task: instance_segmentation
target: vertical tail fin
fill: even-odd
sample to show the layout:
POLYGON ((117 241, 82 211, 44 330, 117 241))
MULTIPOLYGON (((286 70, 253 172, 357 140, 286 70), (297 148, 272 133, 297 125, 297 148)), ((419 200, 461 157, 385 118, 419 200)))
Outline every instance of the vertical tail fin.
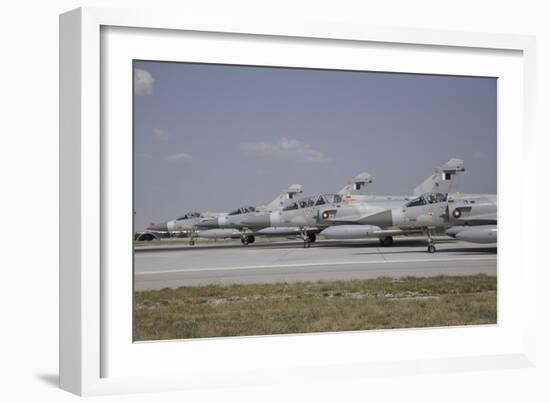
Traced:
POLYGON ((302 193, 302 186, 299 184, 293 184, 287 189, 282 193, 275 198, 275 199, 265 206, 257 208, 258 211, 270 211, 279 209, 283 207, 287 201, 294 198, 296 194, 302 193))
POLYGON ((443 165, 435 169, 434 173, 414 189, 413 195, 416 196, 426 193, 438 192, 439 193, 451 193, 455 177, 457 174, 465 171, 464 164, 464 160, 453 158, 443 165))
POLYGON ((367 185, 372 183, 372 176, 368 173, 361 173, 355 177, 343 188, 337 194, 341 196, 364 195, 368 194, 367 193, 367 185))

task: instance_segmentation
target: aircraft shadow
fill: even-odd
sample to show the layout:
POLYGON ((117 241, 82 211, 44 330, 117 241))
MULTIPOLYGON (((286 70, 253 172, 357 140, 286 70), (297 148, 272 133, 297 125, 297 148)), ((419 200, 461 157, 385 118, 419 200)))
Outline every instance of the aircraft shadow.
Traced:
MULTIPOLYGON (((319 247, 350 247, 363 248, 368 247, 375 248, 379 248, 384 250, 396 247, 416 247, 427 246, 427 241, 419 239, 417 240, 399 240, 395 241, 393 245, 386 247, 382 245, 377 241, 365 241, 361 242, 347 243, 335 241, 335 243, 326 244, 324 243, 318 243, 312 244, 312 246, 319 247)), ((436 244, 456 243, 457 241, 453 239, 447 239, 443 240, 437 240, 436 244)))
POLYGON ((443 249, 437 248, 436 254, 439 253, 451 253, 461 255, 467 255, 486 254, 490 254, 497 255, 497 247, 470 248, 466 248, 443 249))
POLYGON ((189 245, 175 246, 165 246, 142 248, 133 248, 136 253, 153 252, 179 251, 210 250, 233 249, 240 248, 247 249, 251 248, 258 249, 278 249, 298 246, 302 247, 302 242, 293 241, 295 242, 289 242, 269 244, 257 243, 259 244, 250 244, 247 246, 240 244, 223 244, 217 245, 213 244, 188 246, 189 245))
MULTIPOLYGON (((444 249, 444 247, 439 247, 438 248, 436 244, 437 250, 435 255, 442 254, 449 254, 462 256, 489 255, 497 255, 497 247, 489 248, 452 248, 444 249)), ((386 248, 382 249, 382 251, 359 253, 353 253, 357 256, 362 255, 376 255, 380 254, 387 255, 395 255, 417 253, 424 253, 428 254, 424 248, 418 250, 392 251, 390 246, 386 248)), ((425 246, 425 244, 421 246, 425 246)))
MULTIPOLYGON (((272 243, 257 243, 246 246, 239 244, 225 244, 215 245, 215 244, 188 246, 189 245, 175 246, 164 246, 134 249, 136 253, 176 251, 197 251, 214 250, 235 249, 239 248, 256 250, 261 249, 273 250, 280 249, 302 249, 303 245, 302 241, 294 240, 293 241, 272 243)), ((364 248, 377 248, 376 253, 402 253, 401 252, 392 252, 392 248, 401 247, 415 247, 424 248, 428 245, 424 239, 417 239, 411 240, 403 239, 401 240, 396 240, 393 246, 385 247, 381 245, 378 241, 372 240, 362 241, 322 240, 311 243, 311 248, 347 248, 351 249, 364 248)), ((438 248, 437 253, 445 251, 452 252, 490 252, 490 250, 496 251, 496 247, 492 248, 462 248, 445 250, 441 248, 441 245, 457 243, 456 239, 436 239, 436 245, 438 248)), ((402 252, 403 253, 411 253, 412 251, 402 251, 402 252)))

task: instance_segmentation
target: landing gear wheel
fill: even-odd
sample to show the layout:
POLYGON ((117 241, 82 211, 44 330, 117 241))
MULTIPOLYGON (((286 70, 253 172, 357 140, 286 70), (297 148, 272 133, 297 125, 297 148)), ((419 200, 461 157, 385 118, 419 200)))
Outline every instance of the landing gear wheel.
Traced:
POLYGON ((310 243, 314 241, 315 239, 315 235, 313 234, 308 234, 306 228, 300 228, 300 237, 303 241, 304 243, 303 247, 305 248, 309 248, 310 247, 310 243), (313 235, 313 241, 312 238, 311 238, 313 235))
POLYGON ((249 235, 241 237, 241 243, 246 246, 255 242, 255 237, 251 235, 249 235))
POLYGON ((189 239, 189 244, 190 246, 194 246, 195 244, 195 242, 192 238, 190 241, 189 239))
POLYGON ((429 246, 428 244, 427 252, 430 253, 435 253, 436 251, 436 247, 434 245, 430 244, 429 246))
POLYGON ((308 236, 309 242, 313 243, 314 242, 316 241, 316 235, 312 233, 313 234, 309 234, 308 236))
POLYGON ((384 247, 388 247, 393 245, 394 241, 393 242, 393 237, 389 236, 388 237, 380 238, 380 242, 384 247))

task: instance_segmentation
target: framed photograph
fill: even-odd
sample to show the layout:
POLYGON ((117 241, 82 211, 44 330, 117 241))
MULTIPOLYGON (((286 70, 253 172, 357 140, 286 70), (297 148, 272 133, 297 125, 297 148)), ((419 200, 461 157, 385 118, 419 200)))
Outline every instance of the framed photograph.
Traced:
POLYGON ((529 367, 534 359, 535 254, 529 239, 535 217, 525 190, 534 186, 533 134, 534 40, 527 36, 353 26, 314 22, 298 25, 265 21, 214 21, 154 12, 84 8, 60 16, 60 97, 60 382, 63 389, 83 395, 283 383, 297 379, 318 381, 370 375, 529 367))

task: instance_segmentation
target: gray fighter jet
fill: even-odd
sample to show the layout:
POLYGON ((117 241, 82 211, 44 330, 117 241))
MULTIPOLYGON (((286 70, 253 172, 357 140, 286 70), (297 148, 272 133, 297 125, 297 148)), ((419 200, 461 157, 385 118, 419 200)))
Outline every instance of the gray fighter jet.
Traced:
POLYGON ((257 207, 249 206, 241 207, 228 213, 224 213, 220 214, 216 217, 201 222, 201 227, 210 229, 197 232, 199 237, 208 238, 227 238, 236 239, 240 238, 243 244, 247 245, 255 242, 255 236, 259 235, 274 236, 283 236, 293 232, 288 230, 284 232, 275 229, 263 228, 248 228, 242 224, 243 218, 255 213, 270 211, 278 209, 294 199, 296 195, 302 192, 302 186, 298 184, 294 184, 274 199, 273 201, 266 205, 257 207))
MULTIPOLYGON (((435 251, 429 232, 425 229, 433 225, 434 216, 446 214, 446 194, 438 191, 451 191, 455 175, 464 171, 463 160, 452 159, 438 169, 419 186, 414 190, 417 192, 429 189, 433 192, 412 200, 410 196, 373 196, 362 194, 358 196, 346 197, 339 194, 335 195, 327 194, 304 198, 288 205, 279 211, 253 216, 243 222, 249 227, 266 226, 277 227, 298 227, 305 248, 310 246, 310 234, 321 234, 328 238, 347 239, 354 238, 377 237, 384 246, 393 245, 393 236, 415 232, 426 233, 430 240, 430 251, 435 251), (419 207, 428 204, 436 206, 438 211, 419 207)), ((369 183, 373 180, 369 175, 369 183)))
POLYGON ((393 237, 400 235, 425 234, 428 241, 428 252, 435 253, 435 244, 431 235, 434 228, 449 227, 448 214, 447 194, 441 193, 427 193, 409 201, 388 203, 365 203, 355 206, 343 206, 333 205, 319 211, 319 221, 328 227, 320 233, 327 238, 349 239, 354 238, 379 238, 382 245, 389 246, 393 244, 393 237))
MULTIPOLYGON (((297 226, 286 226, 269 225, 268 215, 275 211, 279 211, 288 205, 293 204, 293 197, 282 198, 277 199, 265 207, 256 208, 250 207, 242 207, 227 214, 222 214, 217 217, 202 222, 201 226, 213 228, 209 231, 201 231, 198 236, 202 236, 211 234, 217 237, 225 237, 224 235, 229 234, 227 237, 238 238, 240 233, 241 242, 245 245, 255 242, 255 236, 276 236, 293 237, 297 236, 307 239, 308 243, 315 242, 316 234, 320 231, 316 228, 301 228, 297 226)), ((340 192, 343 197, 360 197, 366 194, 366 185, 371 182, 371 176, 367 173, 361 173, 352 179, 340 192)))
POLYGON ((202 213, 192 212, 173 220, 157 224, 151 224, 146 231, 137 235, 136 240, 148 240, 159 239, 163 235, 184 232, 189 238, 189 244, 194 245, 196 238, 219 239, 229 238, 234 239, 240 238, 246 244, 254 242, 254 234, 247 230, 239 230, 240 227, 235 225, 236 219, 242 214, 250 213, 258 211, 270 211, 284 205, 286 201, 291 200, 298 194, 302 192, 302 186, 298 184, 293 184, 269 203, 265 206, 261 206, 256 208, 251 206, 242 207, 229 213, 202 213))
POLYGON ((144 241, 159 240, 162 236, 183 233, 187 234, 190 239, 190 245, 194 245, 194 240, 196 237, 197 231, 201 229, 200 224, 203 220, 208 220, 220 213, 206 213, 190 212, 173 220, 157 224, 151 223, 144 232, 137 234, 136 239, 138 241, 144 241))
MULTIPOLYGON (((228 228, 232 228, 231 237, 236 239, 239 232, 241 235, 241 242, 245 245, 255 242, 255 236, 272 236, 299 237, 308 243, 315 242, 317 233, 319 232, 319 228, 302 228, 298 226, 289 225, 278 226, 269 224, 269 215, 273 212, 279 211, 289 205, 294 204, 292 198, 286 198, 277 204, 272 202, 264 208, 256 208, 246 207, 238 209, 226 215, 221 215, 201 224, 206 225, 216 229, 211 230, 213 234, 221 234, 222 230, 229 231, 228 228)), ((367 185, 372 182, 371 174, 364 172, 356 176, 339 192, 338 196, 340 199, 343 197, 356 200, 366 195, 367 185)), ((198 235, 202 236, 205 231, 203 231, 198 235)))
POLYGON ((322 226, 324 222, 330 222, 334 225, 327 228, 320 233, 326 237, 344 239, 378 237, 383 245, 390 245, 394 242, 392 236, 423 233, 428 241, 428 252, 432 253, 436 251, 432 234, 434 230, 441 229, 445 230, 448 235, 461 240, 477 243, 495 243, 497 239, 497 212, 496 195, 465 195, 457 194, 449 196, 442 193, 429 193, 418 197, 401 205, 387 205, 365 204, 351 208, 344 206, 334 206, 330 209, 318 212, 322 226))
POLYGON ((463 160, 453 159, 441 167, 437 168, 433 175, 416 188, 414 194, 421 194, 413 200, 408 200, 402 204, 380 203, 367 199, 352 212, 346 210, 321 212, 321 216, 327 216, 327 220, 333 220, 335 225, 324 230, 321 234, 329 238, 354 238, 379 237, 382 244, 387 246, 393 244, 393 236, 424 232, 428 241, 428 252, 435 252, 435 244, 431 235, 434 230, 445 230, 448 235, 461 240, 478 243, 495 243, 497 239, 497 195, 451 193, 454 174, 464 171, 463 160))

